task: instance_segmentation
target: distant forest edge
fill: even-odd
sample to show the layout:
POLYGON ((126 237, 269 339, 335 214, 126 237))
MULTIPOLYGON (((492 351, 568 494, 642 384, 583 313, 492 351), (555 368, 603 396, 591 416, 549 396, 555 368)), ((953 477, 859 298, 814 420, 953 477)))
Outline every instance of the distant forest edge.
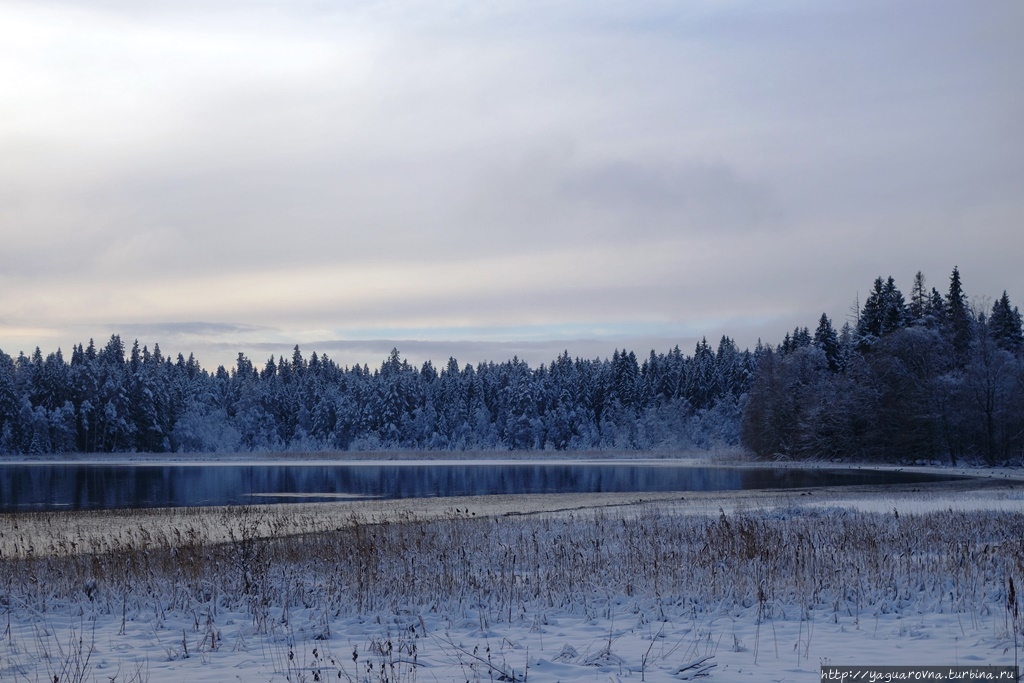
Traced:
POLYGON ((743 446, 758 456, 876 461, 926 460, 1003 462, 1020 460, 1024 452, 1024 334, 1021 315, 1005 293, 990 307, 967 301, 958 270, 954 267, 946 294, 926 287, 923 274, 916 274, 909 302, 890 278, 877 278, 862 308, 838 331, 823 313, 814 332, 798 327, 775 347, 759 342, 754 350, 741 350, 725 336, 714 347, 703 339, 689 356, 677 347, 666 353, 651 352, 642 362, 631 351, 616 351, 610 359, 572 359, 567 353, 534 369, 519 359, 462 366, 453 358, 439 371, 429 361, 416 369, 395 351, 374 371, 365 366, 341 367, 325 355, 303 356, 297 345, 291 357, 272 357, 260 369, 240 352, 235 368, 206 372, 194 357, 172 359, 135 341, 128 352, 116 333, 103 347, 75 345, 69 363, 59 351, 14 358, 0 351, 0 453, 317 451, 401 449, 424 450, 481 450, 702 449, 743 446))

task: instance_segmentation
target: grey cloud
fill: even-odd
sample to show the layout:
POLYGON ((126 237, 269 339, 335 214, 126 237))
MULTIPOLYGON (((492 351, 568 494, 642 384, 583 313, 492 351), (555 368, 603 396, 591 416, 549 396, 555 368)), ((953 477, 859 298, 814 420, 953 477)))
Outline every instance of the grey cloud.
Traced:
POLYGON ((667 237, 692 236, 720 232, 745 232, 778 225, 785 215, 767 183, 747 178, 730 165, 665 159, 655 155, 582 162, 570 143, 553 141, 551 148, 523 155, 516 164, 498 163, 480 173, 475 185, 477 194, 468 205, 468 219, 487 226, 489 232, 542 241, 549 245, 573 244, 581 240, 603 239, 615 241, 662 240, 667 237))
MULTIPOLYGON (((344 268, 354 263, 435 264, 438 276, 463 261, 520 256, 523 273, 551 248, 596 244, 611 250, 639 242, 678 264, 657 270, 619 265, 553 286, 494 275, 484 294, 476 281, 444 301, 429 300, 413 286, 397 302, 348 302, 343 310, 304 308, 279 299, 248 309, 193 314, 257 323, 251 327, 190 324, 122 326, 120 333, 190 344, 221 343, 236 353, 247 340, 289 347, 298 330, 339 330, 350 316, 375 329, 484 324, 498 316, 506 326, 580 317, 588 309, 624 320, 704 324, 709 333, 777 339, 795 324, 812 324, 823 309, 838 319, 875 275, 895 275, 905 286, 919 268, 940 288, 956 262, 971 293, 1024 297, 1024 271, 1019 268, 1024 182, 1024 89, 1017 87, 1024 46, 1017 35, 1024 11, 1019 0, 826 3, 564 3, 555 8, 526 5, 378 3, 263 2, 249 14, 250 3, 133 3, 111 0, 65 5, 126 16, 159 33, 167 19, 216 45, 220 30, 267 35, 289 47, 318 41, 329 53, 351 34, 381 36, 359 59, 343 59, 283 77, 271 67, 251 78, 228 67, 223 87, 198 89, 178 72, 166 91, 168 107, 148 107, 138 139, 110 127, 78 145, 37 146, 36 138, 0 135, 0 221, 5 227, 0 276, 8 293, 1 304, 23 329, 90 323, 88 307, 61 311, 61 287, 130 301, 136 284, 151 279, 173 291, 174 280, 246 271, 265 273, 267 283, 306 264, 344 268)), ((168 319, 146 301, 137 314, 151 320, 168 319)), ((115 95, 123 84, 114 72, 99 79, 115 95)), ((582 271, 569 255, 563 269, 582 271)), ((12 108, 24 101, 12 90, 12 108)))
POLYGON ((780 218, 780 209, 774 205, 767 187, 743 179, 732 169, 724 165, 696 164, 667 164, 615 161, 573 174, 564 181, 563 189, 566 200, 598 213, 614 212, 623 225, 631 225, 630 235, 631 239, 642 238, 649 228, 661 233, 670 228, 684 227, 688 232, 748 230, 756 229, 780 218))
POLYGON ((110 329, 117 331, 123 336, 134 337, 146 337, 158 342, 161 337, 173 337, 185 335, 192 337, 216 337, 233 334, 258 333, 273 332, 274 328, 266 326, 216 322, 157 322, 155 323, 108 323, 110 329))

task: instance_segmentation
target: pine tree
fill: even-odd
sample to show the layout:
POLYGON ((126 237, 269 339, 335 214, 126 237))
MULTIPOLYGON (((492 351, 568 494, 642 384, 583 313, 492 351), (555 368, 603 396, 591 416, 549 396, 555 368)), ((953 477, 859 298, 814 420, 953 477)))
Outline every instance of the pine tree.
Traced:
POLYGON ((142 362, 142 356, 138 339, 136 338, 133 343, 130 355, 129 366, 131 373, 137 373, 142 362))
POLYGON ((947 333, 953 347, 955 363, 962 368, 967 362, 973 335, 972 330, 973 322, 962 287, 960 276, 958 268, 954 267, 950 280, 949 290, 945 301, 947 333))
POLYGON ((777 351, 780 355, 784 355, 790 353, 794 350, 794 347, 791 336, 789 332, 787 332, 784 337, 783 341, 778 347, 777 351))
POLYGON ((875 279, 872 291, 867 298, 858 318, 857 332, 862 348, 869 347, 882 336, 886 305, 885 300, 885 284, 880 276, 875 279))
POLYGON ((306 363, 303 358, 302 354, 297 343, 294 347, 292 356, 291 367, 293 374, 297 375, 301 375, 306 368, 306 363))
POLYGON ((252 363, 242 352, 239 351, 236 362, 236 367, 234 371, 234 378, 239 381, 247 381, 256 377, 256 373, 252 363))
MULTIPOLYGON (((260 373, 260 378, 265 381, 266 381, 277 376, 277 365, 274 357, 272 354, 268 359, 263 369, 260 373)), ((181 358, 180 353, 178 358, 181 358)))
POLYGON ((922 324, 924 321, 929 302, 929 293, 926 288, 925 278, 922 272, 918 271, 915 275, 911 293, 911 298, 907 307, 908 321, 909 324, 922 324))
POLYGON ((15 365, 11 357, 0 350, 0 453, 17 451, 18 434, 21 428, 19 423, 20 399, 15 380, 15 365))
POLYGON ((881 335, 887 335, 906 326, 908 317, 904 297, 895 284, 894 278, 890 276, 886 281, 882 291, 881 309, 881 335))
POLYGON ((119 335, 113 334, 104 348, 99 354, 100 360, 108 364, 121 366, 125 364, 124 349, 124 345, 119 335))
POLYGON ((159 452, 164 450, 164 434, 162 422, 158 407, 158 396, 161 390, 157 385, 157 378, 154 365, 142 360, 150 354, 140 352, 138 340, 134 340, 127 372, 127 388, 129 400, 128 409, 128 419, 132 427, 130 431, 134 434, 136 449, 143 452, 159 452))
POLYGON ((695 347, 694 356, 689 364, 690 368, 687 373, 687 386, 686 397, 692 407, 697 410, 709 408, 721 393, 719 370, 715 353, 707 342, 705 337, 695 347))
POLYGON ((838 337, 834 328, 830 320, 826 314, 822 312, 819 323, 814 335, 814 345, 824 352, 829 368, 833 373, 840 371, 840 346, 838 337))
POLYGON ((924 321, 926 326, 930 328, 939 327, 944 327, 947 318, 945 302, 940 292, 936 289, 932 287, 930 298, 925 307, 924 321))
POLYGON ((808 327, 806 326, 802 328, 798 327, 794 329, 792 337, 793 349, 794 351, 811 345, 813 338, 808 327))
POLYGON ((994 304, 987 322, 988 329, 992 339, 999 347, 1016 354, 1024 350, 1024 332, 1022 332, 1022 317, 1017 307, 1011 305, 1006 290, 994 304))

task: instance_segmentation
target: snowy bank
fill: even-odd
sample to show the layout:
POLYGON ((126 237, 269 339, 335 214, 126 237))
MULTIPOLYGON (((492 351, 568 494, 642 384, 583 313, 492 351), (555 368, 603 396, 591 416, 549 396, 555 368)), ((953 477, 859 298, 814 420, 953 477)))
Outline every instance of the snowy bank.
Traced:
POLYGON ((11 515, 0 518, 0 678, 34 681, 306 681, 679 680, 700 674, 710 680, 817 680, 820 664, 1014 664, 1022 625, 1009 581, 1024 581, 1024 515, 1019 483, 962 481, 887 489, 651 495, 519 496, 189 510, 11 515))

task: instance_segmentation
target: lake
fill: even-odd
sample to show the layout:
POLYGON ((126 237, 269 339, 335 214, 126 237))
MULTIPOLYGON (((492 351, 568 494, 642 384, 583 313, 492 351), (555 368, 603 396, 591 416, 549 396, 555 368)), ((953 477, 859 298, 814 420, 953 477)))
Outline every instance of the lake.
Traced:
POLYGON ((600 460, 596 461, 404 461, 341 463, 127 463, 123 464, 49 463, 0 463, 0 512, 51 510, 215 506, 351 500, 536 493, 665 492, 783 489, 830 486, 901 484, 955 479, 952 475, 848 469, 781 469, 766 467, 706 467, 681 464, 600 460))

